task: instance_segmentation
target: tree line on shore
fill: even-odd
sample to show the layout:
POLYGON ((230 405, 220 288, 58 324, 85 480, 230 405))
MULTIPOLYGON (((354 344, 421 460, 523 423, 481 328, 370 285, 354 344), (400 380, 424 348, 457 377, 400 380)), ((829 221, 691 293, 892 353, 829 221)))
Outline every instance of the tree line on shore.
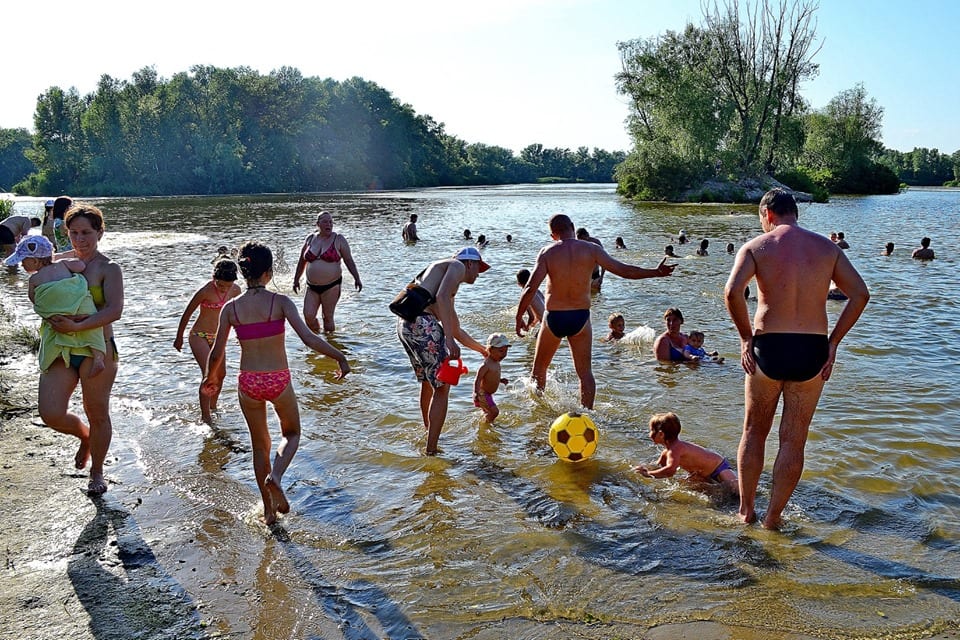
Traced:
POLYGON ((621 195, 646 200, 728 201, 745 199, 739 185, 773 178, 822 202, 832 193, 856 194, 895 193, 904 186, 960 186, 960 149, 951 155, 923 147, 904 152, 887 149, 879 141, 884 111, 860 83, 838 94, 823 108, 813 110, 800 93, 801 84, 817 75, 816 0, 764 0, 743 6, 736 0, 704 3, 702 24, 689 23, 684 30, 618 43, 623 70, 616 76, 618 91, 629 99, 628 129, 634 144, 630 153, 581 147, 574 151, 531 144, 517 154, 503 147, 466 142, 450 134, 429 115, 421 115, 376 84, 357 77, 342 81, 305 77, 291 66, 263 75, 248 68, 195 67, 164 80, 150 66, 136 72, 128 82, 104 75, 90 96, 53 86, 38 98, 33 131, 0 128, 0 188, 35 195, 70 192, 79 195, 149 195, 296 192, 547 182, 617 182, 621 195))
POLYGON ((376 84, 357 77, 343 81, 306 77, 290 66, 264 75, 250 69, 196 66, 169 79, 160 78, 151 66, 136 72, 128 82, 103 75, 94 93, 81 97, 76 90, 52 87, 38 98, 32 134, 24 129, 0 129, 0 187, 35 195, 67 192, 78 195, 148 195, 298 192, 521 183, 541 181, 612 182, 614 167, 626 157, 625 152, 583 147, 574 150, 530 144, 517 155, 510 149, 479 143, 470 144, 450 134, 429 115, 420 115, 376 84))

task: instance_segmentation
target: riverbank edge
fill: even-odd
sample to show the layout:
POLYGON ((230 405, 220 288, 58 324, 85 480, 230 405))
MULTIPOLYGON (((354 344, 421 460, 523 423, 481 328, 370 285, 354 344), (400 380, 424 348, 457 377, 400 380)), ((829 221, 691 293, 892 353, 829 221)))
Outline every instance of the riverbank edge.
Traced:
MULTIPOLYGON (((0 576, 0 636, 30 639, 119 640, 135 637, 151 640, 208 640, 258 637, 242 607, 248 598, 259 599, 254 587, 238 575, 227 575, 212 554, 197 551, 190 527, 172 527, 164 518, 185 509, 170 504, 174 497, 155 495, 163 491, 114 485, 103 498, 88 498, 83 493, 88 474, 71 468, 74 442, 42 425, 36 413, 37 375, 35 354, 30 347, 30 329, 17 326, 0 299, 0 483, 4 499, 0 501, 0 533, 4 541, 4 568, 0 576), (172 577, 170 565, 185 573, 172 577)), ((683 638, 759 640, 770 636, 771 630, 731 626, 708 620, 670 623, 641 629, 628 623, 581 623, 561 620, 503 619, 475 635, 476 639, 576 637, 586 640, 677 640, 683 638)), ((234 533, 254 543, 247 552, 256 556, 263 541, 252 535, 247 524, 238 521, 234 533)), ((331 618, 324 622, 330 637, 340 637, 339 621, 331 618)), ((779 631, 782 640, 815 640, 815 636, 779 631)), ((290 585, 294 599, 309 598, 310 587, 290 585)), ((960 631, 951 631, 927 637, 937 640, 960 640, 960 631)))

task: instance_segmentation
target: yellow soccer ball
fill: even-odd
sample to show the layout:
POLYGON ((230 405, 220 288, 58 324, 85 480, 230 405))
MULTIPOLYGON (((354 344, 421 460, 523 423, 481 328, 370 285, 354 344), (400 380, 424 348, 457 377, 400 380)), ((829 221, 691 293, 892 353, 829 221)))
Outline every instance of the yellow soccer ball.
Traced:
POLYGON ((561 415, 552 423, 549 434, 549 442, 554 451, 561 459, 571 462, 579 462, 592 456, 597 449, 599 438, 599 430, 588 416, 572 412, 561 415))

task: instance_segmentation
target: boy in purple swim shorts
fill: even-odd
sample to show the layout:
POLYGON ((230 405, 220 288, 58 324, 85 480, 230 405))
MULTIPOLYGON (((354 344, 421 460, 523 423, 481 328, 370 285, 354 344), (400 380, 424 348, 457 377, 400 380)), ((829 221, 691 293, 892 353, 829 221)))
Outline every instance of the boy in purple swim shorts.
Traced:
POLYGON ((656 469, 640 465, 633 469, 643 477, 660 478, 670 478, 680 469, 686 470, 690 475, 691 480, 703 482, 714 482, 722 484, 734 495, 739 495, 738 478, 724 457, 717 453, 689 442, 681 441, 678 436, 681 429, 679 418, 673 412, 653 415, 649 422, 649 437, 655 443, 664 447, 656 463, 656 469))
POLYGON ((492 395, 498 390, 500 384, 508 385, 508 379, 501 377, 501 367, 500 363, 505 357, 511 342, 504 333, 493 333, 488 338, 486 343, 488 354, 478 371, 475 379, 473 396, 474 406, 483 409, 487 422, 492 424, 499 414, 499 410, 492 395))

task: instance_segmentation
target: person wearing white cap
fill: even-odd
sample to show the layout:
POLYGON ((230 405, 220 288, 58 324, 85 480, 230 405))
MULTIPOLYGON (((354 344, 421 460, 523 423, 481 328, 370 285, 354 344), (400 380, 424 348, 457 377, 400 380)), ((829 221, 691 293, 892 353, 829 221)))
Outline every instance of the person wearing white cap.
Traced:
POLYGON ((590 320, 591 292, 591 278, 596 266, 624 278, 637 279, 670 276, 677 265, 667 265, 665 257, 655 270, 623 263, 613 258, 599 245, 576 238, 573 222, 566 214, 556 214, 549 219, 550 233, 555 242, 543 248, 538 255, 534 269, 521 295, 516 316, 516 331, 519 336, 526 325, 524 316, 542 282, 546 280, 545 302, 546 312, 536 345, 532 374, 540 391, 545 387, 547 369, 563 338, 567 338, 580 384, 580 403, 587 409, 593 409, 596 385, 592 372, 592 328, 590 320))
MULTIPOLYGON (((0 223, 0 259, 4 259, 13 254, 16 247, 22 238, 28 235, 32 227, 40 226, 42 221, 38 218, 32 218, 24 216, 9 216, 0 223)), ((8 269, 15 271, 17 266, 8 266, 8 269)))
POLYGON ((494 333, 489 335, 486 343, 488 354, 480 368, 478 369, 474 383, 474 406, 482 409, 488 423, 492 424, 499 414, 499 410, 492 395, 499 389, 500 384, 508 384, 508 379, 501 377, 501 367, 500 363, 505 357, 510 344, 508 337, 502 333, 494 333))
POLYGON ((420 386, 419 402, 422 418, 427 431, 426 455, 437 454, 439 437, 444 424, 448 406, 450 386, 437 379, 437 372, 446 358, 456 360, 460 358, 460 344, 487 357, 487 348, 473 338, 461 327, 454 302, 461 283, 473 284, 481 273, 489 269, 489 265, 483 261, 477 247, 463 247, 454 257, 433 262, 420 273, 405 291, 414 296, 421 296, 421 305, 398 318, 398 337, 408 355, 420 386))

